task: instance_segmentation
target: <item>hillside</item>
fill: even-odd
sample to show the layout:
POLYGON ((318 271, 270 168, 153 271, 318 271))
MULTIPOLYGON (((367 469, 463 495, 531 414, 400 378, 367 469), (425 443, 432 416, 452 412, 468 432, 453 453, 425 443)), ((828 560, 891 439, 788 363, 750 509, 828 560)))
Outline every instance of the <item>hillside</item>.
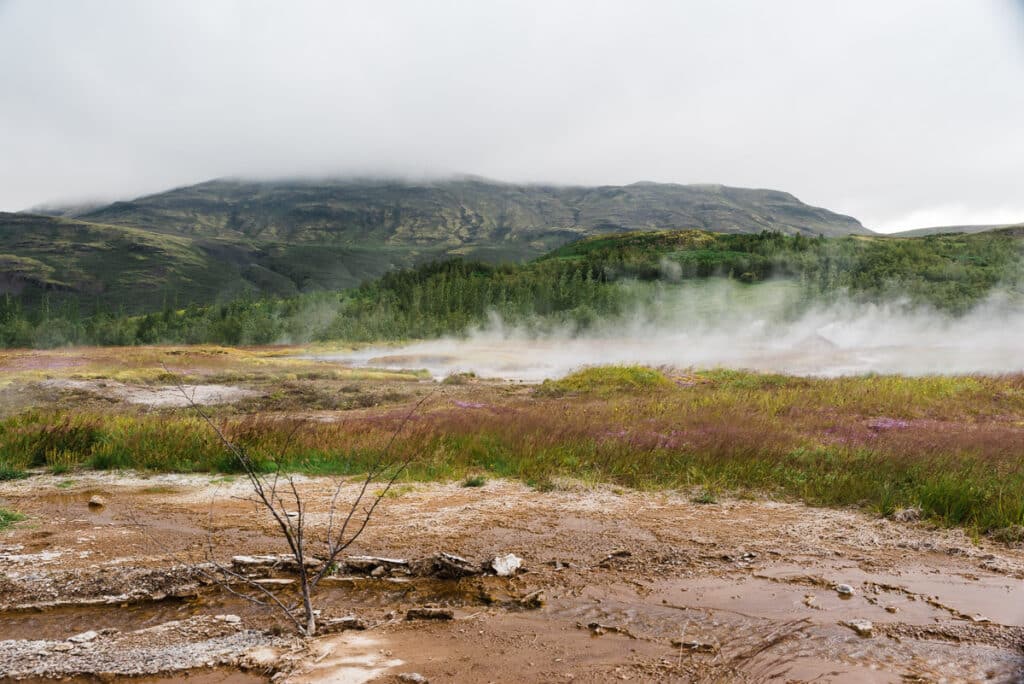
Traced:
POLYGON ((889 234, 893 237, 920 237, 932 235, 961 233, 968 234, 973 234, 1014 227, 1014 224, 991 224, 989 225, 968 225, 946 226, 938 226, 921 228, 902 231, 889 234))
MULTIPOLYGON (((886 302, 941 310, 952 316, 964 314, 998 290, 1019 300, 1024 292, 1024 228, 1020 228, 969 235, 945 235, 916 238, 869 236, 814 238, 776 233, 726 234, 703 231, 653 231, 593 236, 568 244, 528 263, 499 265, 456 259, 394 270, 359 287, 339 292, 313 292, 285 298, 240 298, 210 306, 171 307, 142 316, 90 315, 88 311, 21 312, 0 298, 0 346, 54 346, 67 343, 117 344, 186 343, 259 344, 287 341, 363 341, 421 339, 456 334, 487 323, 495 313, 510 326, 530 329, 586 330, 649 307, 677 287, 708 286, 712 294, 723 281, 731 281, 749 297, 761 296, 778 304, 780 294, 795 307, 792 312, 836 302, 886 302)), ((736 313, 722 309, 713 294, 711 312, 717 318, 736 313)))
POLYGON ((232 300, 247 294, 287 296, 310 290, 347 288, 395 268, 410 265, 420 258, 440 256, 442 252, 372 245, 258 243, 240 236, 208 237, 169 234, 122 225, 113 225, 60 217, 0 213, 0 295, 10 295, 28 309, 38 306, 45 296, 51 307, 70 303, 91 310, 98 306, 108 310, 147 311, 165 306, 232 300))
POLYGON ((583 237, 635 230, 702 228, 724 233, 751 233, 768 229, 791 234, 836 235, 868 233, 856 220, 804 204, 785 192, 710 186, 688 186, 645 183, 594 188, 504 184, 468 178, 433 182, 362 180, 257 182, 217 180, 98 208, 87 206, 40 209, 46 215, 0 214, 0 293, 16 296, 22 305, 32 309, 46 297, 52 306, 65 302, 112 310, 145 311, 164 306, 232 300, 244 295, 290 296, 303 292, 349 288, 393 270, 455 255, 492 263, 525 261, 583 237))

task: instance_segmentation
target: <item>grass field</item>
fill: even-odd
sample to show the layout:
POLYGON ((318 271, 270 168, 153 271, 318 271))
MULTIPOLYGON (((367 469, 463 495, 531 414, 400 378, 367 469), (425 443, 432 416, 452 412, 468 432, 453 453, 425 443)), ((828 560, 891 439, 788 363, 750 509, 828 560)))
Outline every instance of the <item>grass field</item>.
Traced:
MULTIPOLYGON (((69 376, 131 378, 141 384, 167 384, 166 371, 151 371, 157 358, 192 354, 185 380, 232 382, 260 391, 261 398, 210 410, 217 427, 270 469, 278 459, 286 469, 306 473, 357 474, 379 459, 415 401, 432 393, 401 432, 388 458, 414 457, 405 477, 415 480, 519 479, 539 489, 558 488, 566 478, 633 488, 692 490, 710 502, 721 494, 792 499, 823 506, 863 506, 886 516, 900 509, 919 508, 924 518, 1012 539, 1024 519, 1024 376, 907 377, 887 376, 813 379, 720 370, 694 373, 663 372, 639 367, 593 368, 535 387, 481 381, 471 377, 438 386, 416 374, 359 372, 296 360, 266 351, 225 351, 203 368, 197 353, 164 348, 132 351, 144 360, 133 371, 131 358, 103 372, 99 355, 88 368, 49 372, 69 376)), ((15 477, 34 468, 69 474, 80 468, 229 473, 237 469, 211 428, 189 410, 120 406, 64 395, 56 400, 8 411, 0 426, 0 477, 15 477)))

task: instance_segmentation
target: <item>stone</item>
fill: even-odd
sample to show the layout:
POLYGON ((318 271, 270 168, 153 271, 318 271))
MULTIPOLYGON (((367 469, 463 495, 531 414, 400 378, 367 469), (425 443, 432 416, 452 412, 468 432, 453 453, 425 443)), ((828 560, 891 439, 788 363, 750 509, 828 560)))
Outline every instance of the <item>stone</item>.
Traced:
POLYGON ((840 624, 849 628, 856 632, 860 637, 871 637, 873 634, 873 623, 870 621, 862 619, 853 619, 855 620, 845 621, 840 624))
POLYGON ((98 632, 91 630, 75 635, 67 639, 67 641, 78 644, 87 643, 93 641, 98 637, 98 632))
POLYGON ((264 578, 249 580, 254 584, 269 586, 285 586, 293 584, 297 581, 289 578, 264 578))
POLYGON ((218 621, 224 622, 230 624, 238 624, 241 622, 241 618, 239 616, 231 614, 223 614, 221 615, 216 615, 214 619, 218 621))
POLYGON ((421 608, 410 608, 406 613, 406 620, 452 620, 455 616, 451 609, 436 607, 423 607, 421 608))
POLYGON ((469 576, 481 574, 480 566, 462 557, 452 554, 442 552, 435 556, 433 560, 434 574, 440 578, 456 579, 469 576))
POLYGON ((378 567, 383 567, 387 570, 392 571, 401 568, 409 568, 409 563, 407 560, 390 558, 367 556, 349 556, 344 559, 344 564, 347 571, 358 573, 370 573, 378 567))
POLYGON ((92 509, 97 509, 102 508, 106 506, 106 500, 102 496, 98 495, 93 495, 89 500, 87 506, 92 509))
POLYGON ((365 621, 355 616, 347 616, 343 617, 330 619, 324 622, 323 626, 324 630, 330 632, 352 630, 362 631, 367 629, 368 625, 365 621))
POLYGON ((854 595, 854 589, 851 585, 845 584, 837 584, 835 587, 836 592, 842 596, 849 597, 854 595))
POLYGON ((519 605, 528 609, 538 609, 542 607, 546 601, 546 596, 543 590, 537 590, 522 597, 518 600, 519 605))
POLYGON ((428 684, 429 680, 421 674, 414 672, 410 673, 402 673, 398 675, 398 679, 403 682, 407 682, 413 684, 428 684))
POLYGON ((373 569, 370 573, 370 577, 382 577, 387 573, 387 569, 383 565, 379 565, 373 569))
POLYGON ((495 574, 499 576, 505 577, 514 575, 521 567, 522 563, 522 559, 512 553, 497 556, 490 561, 489 565, 495 574))
POLYGON ((712 643, 693 640, 673 639, 671 642, 672 646, 678 648, 701 653, 713 653, 718 651, 718 646, 712 643))
POLYGON ((891 516, 893 521, 906 523, 909 522, 915 522, 920 520, 922 516, 922 511, 920 508, 912 507, 895 511, 891 516))

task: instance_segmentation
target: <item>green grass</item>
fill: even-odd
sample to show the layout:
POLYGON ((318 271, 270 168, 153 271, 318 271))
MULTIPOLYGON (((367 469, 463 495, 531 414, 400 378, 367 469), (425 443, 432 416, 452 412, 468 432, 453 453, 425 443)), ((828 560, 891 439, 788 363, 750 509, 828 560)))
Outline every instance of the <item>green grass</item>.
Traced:
POLYGON ((4 508, 0 508, 0 530, 3 530, 10 526, 16 522, 23 520, 25 516, 17 512, 9 510, 4 508))
MULTIPOLYGON (((898 376, 817 379, 718 371, 694 374, 678 385, 656 371, 634 367, 589 369, 548 385, 549 392, 488 395, 489 411, 465 411, 446 404, 426 408, 397 438, 389 457, 411 459, 405 480, 461 482, 470 487, 496 477, 517 479, 545 492, 566 479, 646 490, 698 491, 697 500, 706 504, 725 493, 796 500, 819 506, 858 506, 886 516, 901 508, 919 507, 926 519, 983 533, 1024 526, 1024 421, 1011 419, 1024 415, 1024 376, 907 378, 898 376)), ((230 473, 239 471, 207 424, 185 414, 59 412, 29 412, 0 422, 0 456, 11 474, 58 460, 81 468, 230 473)), ((278 462, 287 470, 319 475, 359 475, 381 458, 406 409, 394 406, 368 410, 336 423, 227 413, 217 419, 218 427, 265 469, 278 462)), ((473 392, 494 392, 484 384, 473 392)))
POLYGON ((590 395, 604 397, 620 393, 638 393, 651 392, 666 389, 672 386, 671 381, 660 372, 647 367, 635 366, 606 366, 587 368, 573 373, 561 379, 545 381, 536 391, 539 396, 552 397, 560 397, 568 395, 590 395))
POLYGON ((483 475, 479 474, 474 474, 466 477, 462 482, 462 487, 472 488, 476 488, 485 486, 487 482, 487 478, 483 475))
POLYGON ((714 504, 718 502, 717 496, 710 489, 702 489, 690 500, 694 503, 701 504, 714 504))

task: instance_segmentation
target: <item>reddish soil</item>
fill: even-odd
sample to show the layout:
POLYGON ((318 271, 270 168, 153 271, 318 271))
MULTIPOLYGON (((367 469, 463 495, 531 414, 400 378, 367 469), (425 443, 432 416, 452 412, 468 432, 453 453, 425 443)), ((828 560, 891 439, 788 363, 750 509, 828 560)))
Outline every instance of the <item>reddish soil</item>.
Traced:
MULTIPOLYGON (((482 488, 418 484, 389 499, 351 553, 418 559, 446 550, 478 561, 509 551, 523 558, 526 572, 513 578, 467 578, 462 580, 361 578, 334 582, 319 596, 325 617, 355 614, 371 626, 367 631, 324 636, 308 642, 269 643, 219 661, 249 668, 247 677, 283 672, 292 681, 398 681, 399 673, 418 672, 433 682, 549 681, 1017 681, 1024 669, 1024 551, 969 539, 961 532, 878 519, 859 512, 816 509, 794 504, 738 500, 700 506, 683 494, 634 492, 567 484, 552 492, 538 492, 515 483, 491 482, 482 488), (404 610, 430 603, 450 606, 456 619, 444 622, 404 621, 404 610), (539 610, 517 607, 515 599, 540 589, 547 600, 539 610), (870 620, 871 636, 860 636, 843 622, 870 620), (846 599, 835 590, 838 584, 850 584, 854 594, 846 599)), ((209 539, 217 557, 282 551, 268 519, 244 500, 245 484, 195 476, 138 476, 83 473, 0 483, 0 504, 26 513, 29 518, 0 534, 0 602, 7 606, 0 656, 24 639, 62 639, 88 629, 129 631, 232 612, 242 618, 239 628, 265 630, 282 623, 259 608, 209 590, 180 600, 125 600, 124 604, 85 607, 80 604, 134 589, 159 594, 161 577, 186 556, 198 557, 209 539), (86 506, 93 494, 107 501, 101 510, 86 506), (33 612, 9 609, 28 604, 43 608, 33 612)), ((321 530, 332 488, 330 480, 302 478, 298 486, 311 503, 311 525, 321 530)), ((223 670, 200 671, 201 681, 230 681, 223 670)))

